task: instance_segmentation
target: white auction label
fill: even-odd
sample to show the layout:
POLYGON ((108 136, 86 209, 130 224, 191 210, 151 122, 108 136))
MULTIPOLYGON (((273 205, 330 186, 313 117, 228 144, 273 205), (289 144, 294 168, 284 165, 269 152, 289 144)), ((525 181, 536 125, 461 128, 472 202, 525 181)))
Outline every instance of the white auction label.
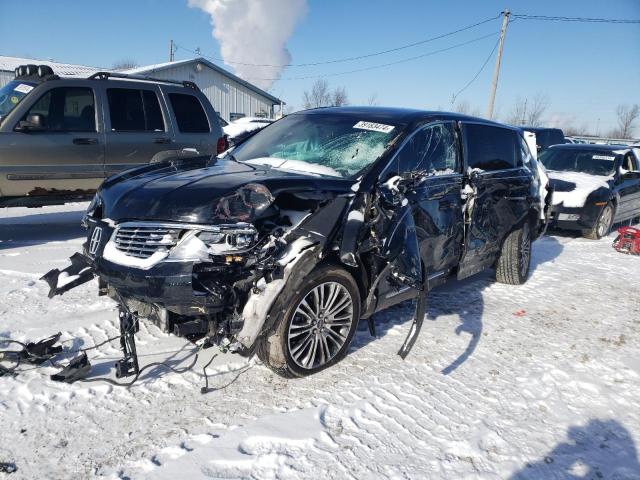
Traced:
POLYGON ((393 126, 372 122, 360 121, 354 125, 353 128, 384 133, 389 133, 393 131, 395 127, 393 126))

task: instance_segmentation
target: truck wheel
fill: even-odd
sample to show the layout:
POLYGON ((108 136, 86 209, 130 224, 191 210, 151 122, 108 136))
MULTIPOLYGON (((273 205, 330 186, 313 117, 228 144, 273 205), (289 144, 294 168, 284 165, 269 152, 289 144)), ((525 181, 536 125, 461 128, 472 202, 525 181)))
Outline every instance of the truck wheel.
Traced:
POLYGON ((610 203, 604 206, 594 225, 591 229, 582 231, 583 236, 588 239, 597 240, 601 239, 609 234, 613 223, 614 211, 612 204, 610 203))
POLYGON ((526 282, 530 270, 531 254, 531 235, 530 226, 527 221, 521 228, 510 233, 505 240, 497 262, 496 275, 496 280, 501 283, 516 285, 520 285, 526 282))
POLYGON ((263 362, 278 374, 285 377, 303 377, 320 371, 338 362, 345 356, 351 341, 356 331, 360 315, 360 297, 357 285, 349 273, 334 265, 326 265, 316 268, 299 284, 285 287, 272 315, 277 315, 275 326, 270 335, 259 342, 256 353, 263 362))

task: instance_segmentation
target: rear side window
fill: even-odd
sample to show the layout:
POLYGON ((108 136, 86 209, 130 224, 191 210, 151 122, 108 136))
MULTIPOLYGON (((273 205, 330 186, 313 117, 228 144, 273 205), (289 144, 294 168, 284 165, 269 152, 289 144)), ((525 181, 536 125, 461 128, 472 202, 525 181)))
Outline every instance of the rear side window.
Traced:
POLYGON ((32 106, 23 119, 24 121, 28 116, 37 114, 42 116, 43 126, 47 131, 56 132, 95 132, 96 128, 94 96, 92 89, 75 87, 58 87, 48 91, 32 106))
POLYGON ((183 133, 209 133, 210 129, 206 114, 198 98, 192 95, 186 94, 170 93, 169 97, 177 122, 179 131, 183 133))
POLYGON ((150 90, 146 90, 115 88, 109 88, 107 92, 112 131, 138 132, 143 131, 165 131, 164 120, 163 122, 162 113, 156 93, 150 90))
POLYGON ((487 171, 514 168, 518 165, 518 151, 520 147, 518 144, 516 133, 512 130, 504 128, 492 126, 476 124, 466 124, 464 127, 466 142, 467 163, 469 168, 476 168, 487 171))

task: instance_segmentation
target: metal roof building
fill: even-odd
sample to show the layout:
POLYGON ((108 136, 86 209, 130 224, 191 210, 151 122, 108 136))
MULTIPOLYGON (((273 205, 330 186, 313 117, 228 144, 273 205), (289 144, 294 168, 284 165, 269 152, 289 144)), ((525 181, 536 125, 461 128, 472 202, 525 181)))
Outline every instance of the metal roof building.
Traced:
MULTIPOLYGON (((196 83, 223 119, 230 121, 243 116, 253 116, 273 118, 275 112, 274 106, 284 104, 281 100, 272 95, 203 58, 193 58, 125 70, 119 72, 130 74, 182 81, 187 80, 196 83)), ((95 67, 60 63, 56 62, 0 55, 0 87, 13 79, 15 68, 23 64, 49 65, 56 74, 63 76, 87 76, 99 71, 106 70, 95 67)))

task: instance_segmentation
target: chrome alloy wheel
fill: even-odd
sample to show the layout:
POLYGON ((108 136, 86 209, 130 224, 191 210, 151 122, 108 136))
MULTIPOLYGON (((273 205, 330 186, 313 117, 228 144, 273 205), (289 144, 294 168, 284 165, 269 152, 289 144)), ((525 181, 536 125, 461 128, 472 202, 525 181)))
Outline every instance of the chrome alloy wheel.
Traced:
POLYGON ((613 215, 612 208, 608 205, 606 205, 603 210, 598 220, 597 232, 599 238, 606 236, 609 232, 610 227, 611 229, 611 224, 613 215))
POLYGON ((291 357, 298 366, 305 369, 314 369, 324 365, 337 355, 346 342, 354 320, 353 300, 347 288, 338 282, 325 282, 314 287, 300 302, 294 312, 288 331, 288 346, 291 357))
POLYGON ((527 222, 523 226, 521 237, 520 254, 520 273, 522 277, 526 277, 529 269, 529 265, 531 256, 531 241, 530 228, 527 222))

